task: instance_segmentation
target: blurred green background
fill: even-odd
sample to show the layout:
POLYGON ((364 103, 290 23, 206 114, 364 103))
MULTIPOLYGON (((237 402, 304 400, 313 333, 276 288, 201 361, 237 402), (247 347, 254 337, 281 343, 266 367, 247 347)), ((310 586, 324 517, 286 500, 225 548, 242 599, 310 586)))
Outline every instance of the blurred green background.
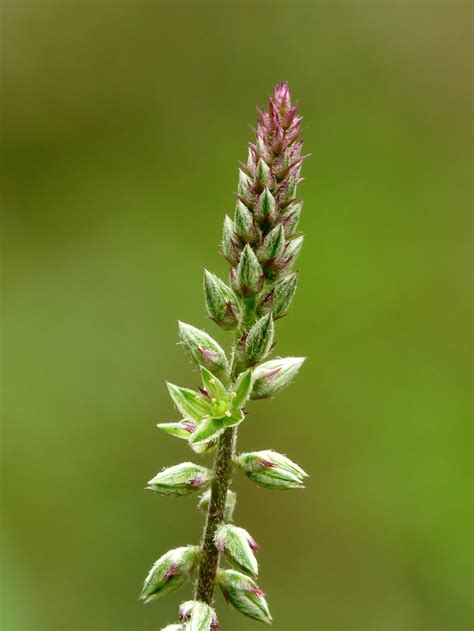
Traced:
MULTIPOLYGON (((276 631, 463 631, 471 629, 470 378, 470 210, 471 4, 459 2, 23 2, 1 4, 2 63, 1 75, 4 280, 2 420, 2 631, 156 631, 175 618, 177 603, 191 594, 190 588, 145 608, 137 599, 142 580, 154 560, 168 548, 198 541, 203 523, 193 498, 161 498, 144 491, 145 482, 162 467, 190 458, 183 443, 159 433, 154 423, 177 419, 164 387, 164 379, 193 387, 198 380, 176 343, 177 318, 206 328, 225 344, 228 337, 204 318, 201 278, 204 266, 225 276, 227 267, 217 252, 224 212, 232 212, 238 159, 244 159, 257 104, 263 105, 273 84, 287 78, 306 118, 306 149, 314 154, 304 165, 304 249, 299 263, 300 283, 292 313, 278 325, 278 353, 310 357, 294 385, 272 402, 255 402, 239 436, 241 449, 273 448, 288 454, 312 474, 306 491, 283 494, 260 490, 239 476, 234 483, 240 497, 236 518, 261 544, 261 586, 267 591, 276 631)), ((249 631, 259 626, 226 608, 220 595, 216 596, 222 631, 249 631)))

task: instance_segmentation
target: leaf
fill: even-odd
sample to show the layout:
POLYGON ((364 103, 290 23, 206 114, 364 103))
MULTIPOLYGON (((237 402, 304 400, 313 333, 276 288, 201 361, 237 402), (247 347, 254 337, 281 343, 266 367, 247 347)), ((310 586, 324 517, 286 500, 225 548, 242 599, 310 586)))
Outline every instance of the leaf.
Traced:
POLYGON ((206 443, 216 438, 226 430, 222 419, 206 418, 193 433, 190 438, 190 443, 193 444, 206 443))
POLYGON ((185 417, 198 422, 209 413, 209 405, 197 392, 190 389, 177 386, 168 382, 167 383, 168 389, 171 397, 177 408, 185 417))
POLYGON ((232 406, 234 410, 235 410, 243 406, 247 401, 250 395, 252 389, 253 381, 252 371, 249 369, 244 372, 240 374, 235 384, 234 388, 235 396, 232 402, 232 406))

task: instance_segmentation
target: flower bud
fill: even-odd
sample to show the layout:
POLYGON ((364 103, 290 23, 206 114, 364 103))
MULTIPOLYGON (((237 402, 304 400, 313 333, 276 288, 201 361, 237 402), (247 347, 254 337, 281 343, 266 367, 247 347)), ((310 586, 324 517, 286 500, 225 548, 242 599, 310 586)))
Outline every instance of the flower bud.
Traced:
POLYGON ((241 169, 239 169, 239 173, 237 191, 237 195, 240 197, 244 197, 246 198, 252 195, 251 185, 251 181, 248 175, 241 169))
POLYGON ((213 608, 203 602, 192 600, 182 603, 179 609, 179 617, 181 621, 185 622, 185 631, 211 631, 219 627, 216 614, 213 608))
POLYGON ((254 381, 251 396, 252 399, 260 399, 274 396, 289 385, 298 372, 306 358, 288 357, 289 358, 280 358, 266 362, 256 367, 253 373, 254 381))
POLYGON ((252 248, 247 244, 241 254, 237 270, 236 279, 236 283, 241 293, 245 296, 254 295, 262 286, 264 278, 262 269, 252 248))
POLYGON ((256 171, 256 176, 258 183, 257 188, 259 188, 259 193, 265 187, 271 183, 272 177, 271 172, 269 167, 264 160, 260 158, 257 164, 256 171))
POLYGON ((227 359, 224 351, 218 343, 210 336, 205 332, 193 326, 179 322, 179 334, 181 343, 195 365, 205 367, 213 373, 223 372, 227 370, 227 359))
POLYGON ((229 287, 220 279, 209 271, 205 270, 204 275, 204 288, 206 307, 208 315, 213 321, 224 329, 229 330, 234 328, 238 325, 239 309, 238 300, 233 290, 229 287))
POLYGON ((200 466, 190 462, 187 462, 165 468, 149 481, 146 488, 162 495, 168 495, 183 496, 208 486, 212 479, 212 471, 205 467, 200 466))
POLYGON ((285 208, 284 213, 280 219, 284 227, 285 231, 285 236, 288 237, 292 236, 295 232, 297 228, 301 214, 302 206, 302 202, 294 204, 291 204, 285 208))
POLYGON ((259 223, 267 223, 272 224, 275 219, 276 215, 276 202, 274 197, 267 187, 265 188, 259 197, 256 207, 255 213, 255 217, 259 223))
POLYGON ((284 250, 285 244, 285 236, 284 229, 282 224, 279 224, 268 233, 258 251, 258 257, 261 262, 266 262, 277 258, 281 256, 284 250))
POLYGON ((271 311, 275 320, 281 318, 287 314, 292 302, 296 290, 297 282, 297 273, 292 273, 275 283, 271 311))
POLYGON ((271 450, 243 453, 236 459, 236 463, 251 480, 263 487, 276 490, 284 490, 296 488, 304 488, 303 480, 307 475, 304 470, 285 456, 271 450))
POLYGON ((185 419, 179 422, 167 423, 163 423, 157 424, 157 427, 163 431, 175 437, 188 440, 193 431, 195 431, 197 427, 197 424, 191 421, 185 419))
POLYGON ((239 200, 238 200, 235 213, 235 218, 234 222, 236 231, 243 241, 253 243, 258 240, 260 231, 259 230, 252 214, 246 206, 239 200))
POLYGON ((287 192, 286 190, 287 198, 288 199, 294 199, 296 196, 297 187, 298 183, 298 179, 295 175, 291 175, 288 177, 287 192))
POLYGON ((292 267, 299 255, 304 241, 304 235, 288 240, 286 243, 285 249, 279 258, 272 262, 272 268, 279 275, 283 274, 289 271, 292 267))
POLYGON ((199 558, 200 550, 199 546, 184 546, 169 551, 157 560, 146 577, 140 598, 147 603, 175 590, 179 588, 191 575, 199 558))
POLYGON ((224 221, 222 244, 222 254, 231 265, 236 265, 239 259, 240 249, 237 240, 233 221, 226 214, 224 221))
POLYGON ((235 570, 219 570, 217 576, 217 580, 224 596, 231 606, 244 615, 256 620, 271 624, 272 619, 269 611, 264 592, 259 588, 253 579, 235 570))
POLYGON ((230 563, 244 572, 253 576, 257 576, 258 572, 258 564, 254 552, 259 547, 246 530, 231 524, 222 524, 217 530, 215 536, 215 542, 218 549, 226 558, 230 563))
MULTIPOLYGON (((228 489, 226 497, 225 514, 224 518, 226 522, 231 521, 235 507, 236 503, 236 493, 228 489)), ((197 506, 198 509, 206 513, 208 510, 211 497, 211 490, 207 489, 201 496, 197 506)))
POLYGON ((274 338, 274 327, 272 315, 270 312, 261 318, 251 327, 245 340, 242 352, 242 359, 250 366, 255 364, 266 357, 271 350, 274 338))

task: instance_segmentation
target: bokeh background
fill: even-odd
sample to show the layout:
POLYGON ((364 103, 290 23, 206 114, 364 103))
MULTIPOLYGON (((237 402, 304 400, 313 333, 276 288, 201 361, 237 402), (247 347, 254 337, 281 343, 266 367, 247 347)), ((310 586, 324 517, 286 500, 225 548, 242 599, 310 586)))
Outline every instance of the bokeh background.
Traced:
MULTIPOLYGON (((159 433, 154 423, 177 419, 163 380, 194 386, 198 380, 176 343, 177 318, 206 328, 225 344, 228 338, 204 317, 201 278, 204 266, 225 276, 227 267, 217 252, 224 212, 232 212, 238 159, 244 159, 257 104, 263 105, 274 82, 289 80, 307 122, 306 147, 313 154, 304 167, 302 227, 307 236, 300 262, 300 284, 291 315, 278 325, 278 353, 310 357, 294 385, 273 402, 255 402, 239 436, 242 449, 273 448, 288 454, 312 474, 306 491, 283 494, 260 490, 239 476, 234 483, 240 498, 236 518, 261 544, 261 586, 267 591, 277 631, 466 631, 471 628, 470 379, 470 211, 471 5, 463 2, 80 2, 1 2, 1 104, 4 273, 2 419, 2 631, 155 631, 175 619, 177 603, 191 594, 190 588, 146 607, 137 601, 142 580, 154 560, 169 548, 198 541, 203 522, 192 498, 161 498, 144 491, 145 482, 162 467, 190 458, 184 444, 159 433)), ((222 631, 249 631, 258 625, 227 608, 217 595, 222 631)))

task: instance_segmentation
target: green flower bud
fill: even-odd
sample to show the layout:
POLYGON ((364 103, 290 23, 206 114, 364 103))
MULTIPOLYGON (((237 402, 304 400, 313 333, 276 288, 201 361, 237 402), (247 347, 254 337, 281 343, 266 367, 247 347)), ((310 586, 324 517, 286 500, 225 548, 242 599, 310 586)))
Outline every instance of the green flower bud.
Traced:
POLYGON ((167 423, 163 423, 157 424, 157 427, 166 433, 178 438, 189 440, 191 434, 197 427, 196 423, 185 419, 179 422, 167 423))
POLYGON ((239 169, 238 179, 237 192, 238 197, 247 197, 251 195, 251 181, 248 175, 241 169, 239 169))
POLYGON ((254 380, 251 396, 252 399, 260 399, 274 396, 289 385, 298 372, 306 358, 290 357, 287 358, 280 358, 266 362, 256 367, 253 374, 254 380))
POLYGON ((262 189, 270 184, 272 180, 271 172, 269 167, 264 160, 260 158, 257 164, 256 171, 256 177, 261 191, 262 189))
POLYGON ((258 251, 258 255, 259 261, 263 263, 277 258, 281 256, 284 250, 285 244, 285 236, 284 229, 282 224, 279 224, 268 233, 258 251))
POLYGON ((272 224, 276 217, 276 202, 274 197, 268 188, 265 188, 259 197, 256 207, 255 213, 255 217, 258 222, 263 223, 272 224))
POLYGON ((240 251, 233 221, 226 214, 224 221, 222 244, 222 254, 231 265, 236 265, 239 259, 240 251))
POLYGON ((205 269, 204 276, 204 288, 206 307, 208 315, 213 321, 224 329, 229 330, 234 328, 238 325, 239 311, 239 303, 234 291, 215 275, 205 269))
POLYGON ((219 627, 216 614, 213 608, 203 602, 192 600, 182 603, 179 609, 179 617, 181 621, 185 622, 185 631, 211 631, 219 627))
POLYGON ((183 496, 208 486, 212 479, 212 471, 205 467, 200 466, 190 462, 187 462, 165 468, 149 481, 146 488, 162 495, 168 495, 183 496))
POLYGON ((187 579, 189 579, 199 558, 200 548, 196 546, 186 546, 171 550, 157 560, 146 577, 140 597, 146 603, 161 597, 176 590, 184 584, 187 579))
POLYGON ((285 456, 271 450, 243 453, 236 459, 236 463, 251 480, 263 487, 275 490, 285 490, 297 488, 304 488, 303 480, 307 475, 304 470, 285 456))
MULTIPOLYGON (((226 522, 231 521, 236 504, 236 493, 228 489, 226 497, 225 514, 224 518, 226 522)), ((211 489, 207 489, 201 496, 197 506, 200 511, 206 512, 208 511, 211 495, 211 489)))
POLYGON ((287 206, 284 210, 284 214, 280 218, 285 230, 285 236, 288 237, 292 236, 296 231, 300 219, 303 203, 299 202, 300 203, 291 204, 287 206))
POLYGON ((269 313, 258 320, 250 329, 245 340, 242 351, 242 359, 249 365, 254 365, 266 357, 270 352, 273 344, 274 336, 274 327, 272 315, 273 314, 269 313))
POLYGON ((241 293, 245 296, 253 295, 260 290, 264 280, 262 268, 252 248, 247 243, 240 257, 236 275, 236 283, 241 293))
POLYGON ((304 239, 304 235, 302 235, 290 240, 287 243, 284 254, 285 257, 290 258, 292 263, 297 259, 301 251, 304 239))
POLYGON ((231 524, 222 524, 217 530, 215 536, 215 542, 217 547, 221 554, 225 556, 228 561, 242 571, 253 576, 258 576, 258 564, 254 552, 259 547, 246 530, 231 524))
POLYGON ((259 240, 260 231, 251 212, 249 210, 239 199, 236 207, 234 223, 235 225, 235 230, 242 240, 249 243, 254 243, 259 240))
POLYGON ((294 176, 290 176, 288 179, 287 192, 287 199, 294 199, 296 196, 297 187, 298 183, 298 179, 294 176))
POLYGON ((226 372, 227 368, 227 359, 224 351, 218 343, 210 336, 205 332, 193 326, 179 322, 179 335, 181 343, 196 366, 203 366, 214 373, 226 372))
POLYGON ((264 592, 259 588, 253 579, 235 570, 219 570, 217 576, 217 580, 224 596, 231 606, 244 615, 256 620, 271 624, 272 619, 269 611, 264 592))
POLYGON ((274 320, 279 319, 287 314, 291 305, 296 290, 297 282, 297 273, 292 273, 275 283, 271 308, 274 320))

